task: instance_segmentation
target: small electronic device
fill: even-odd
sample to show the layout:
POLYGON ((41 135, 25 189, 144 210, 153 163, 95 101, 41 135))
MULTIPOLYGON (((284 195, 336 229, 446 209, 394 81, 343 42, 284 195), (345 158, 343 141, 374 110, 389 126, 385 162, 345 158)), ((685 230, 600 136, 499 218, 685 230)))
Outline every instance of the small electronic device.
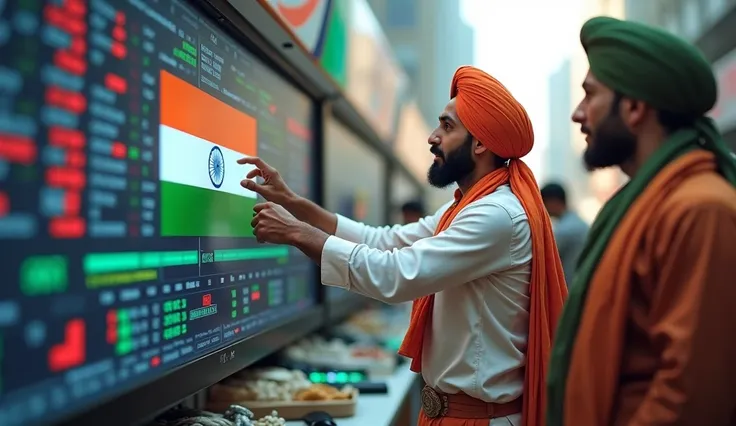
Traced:
POLYGON ((307 426, 337 426, 334 420, 328 413, 321 411, 316 411, 307 414, 303 419, 307 426))
POLYGON ((351 385, 355 388, 362 394, 388 394, 388 388, 387 383, 383 382, 375 382, 368 381, 356 383, 351 385))
POLYGON ((354 384, 363 382, 367 380, 367 373, 363 370, 331 370, 327 371, 323 370, 312 370, 306 372, 310 381, 314 383, 320 383, 334 385, 354 384))

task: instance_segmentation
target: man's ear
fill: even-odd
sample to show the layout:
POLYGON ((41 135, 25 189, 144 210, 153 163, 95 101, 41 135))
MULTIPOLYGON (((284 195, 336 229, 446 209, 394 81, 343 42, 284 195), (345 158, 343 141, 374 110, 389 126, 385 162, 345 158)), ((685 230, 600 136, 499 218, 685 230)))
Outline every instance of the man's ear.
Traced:
POLYGON ((473 152, 477 155, 479 155, 487 151, 487 148, 478 140, 474 138, 473 139, 473 152))
POLYGON ((620 107, 620 114, 627 127, 632 131, 642 125, 646 119, 648 114, 651 110, 651 107, 646 103, 642 101, 629 99, 624 98, 621 102, 620 107))

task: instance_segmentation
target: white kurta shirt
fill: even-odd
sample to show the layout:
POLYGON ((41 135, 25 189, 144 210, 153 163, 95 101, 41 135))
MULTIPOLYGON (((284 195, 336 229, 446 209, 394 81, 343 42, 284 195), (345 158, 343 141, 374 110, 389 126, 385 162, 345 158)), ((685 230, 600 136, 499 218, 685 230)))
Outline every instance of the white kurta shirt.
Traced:
POLYGON ((448 229, 434 237, 435 230, 443 213, 452 203, 446 204, 434 214, 412 224, 378 228, 367 226, 338 215, 337 234, 328 238, 322 252, 321 275, 322 284, 344 288, 371 298, 389 303, 407 302, 429 294, 436 294, 432 319, 424 340, 422 374, 427 385, 447 394, 464 393, 486 402, 505 403, 518 398, 523 391, 525 354, 528 335, 529 284, 531 265, 531 233, 524 209, 507 184, 491 194, 465 207, 456 217, 448 229))

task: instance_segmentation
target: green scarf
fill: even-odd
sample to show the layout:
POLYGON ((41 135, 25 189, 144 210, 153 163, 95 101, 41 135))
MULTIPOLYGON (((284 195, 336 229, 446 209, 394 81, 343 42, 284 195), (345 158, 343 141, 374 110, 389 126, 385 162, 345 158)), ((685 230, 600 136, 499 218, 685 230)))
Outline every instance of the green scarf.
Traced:
POLYGON ((547 426, 563 426, 564 418, 563 414, 567 375, 577 332, 583 311, 589 284, 613 234, 630 207, 644 190, 650 181, 668 164, 682 155, 700 147, 714 153, 720 173, 736 188, 736 161, 722 140, 720 135, 712 120, 708 118, 702 118, 697 122, 695 127, 681 130, 673 134, 651 158, 644 164, 631 181, 622 188, 606 203, 593 223, 577 268, 576 274, 569 288, 568 298, 557 328, 548 377, 548 395, 547 426))

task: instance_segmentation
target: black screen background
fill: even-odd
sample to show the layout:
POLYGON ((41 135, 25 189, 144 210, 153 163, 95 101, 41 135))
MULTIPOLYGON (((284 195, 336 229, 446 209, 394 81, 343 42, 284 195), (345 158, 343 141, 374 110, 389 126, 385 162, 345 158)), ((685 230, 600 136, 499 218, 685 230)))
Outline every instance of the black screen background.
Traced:
POLYGON ((217 250, 265 248, 251 238, 159 237, 160 222, 158 77, 162 69, 258 120, 258 154, 280 170, 293 190, 312 199, 315 194, 312 176, 314 143, 312 133, 314 107, 310 99, 217 28, 216 24, 186 3, 173 0, 133 0, 49 1, 9 0, 0 11, 0 185, 0 246, 4 285, 0 286, 0 416, 3 425, 28 424, 44 417, 44 422, 85 408, 126 389, 162 377, 169 370, 268 328, 270 324, 297 315, 316 302, 315 266, 299 252, 288 248, 288 260, 256 255, 256 259, 217 262, 217 250), (137 269, 102 274, 91 282, 83 267, 85 255, 108 252, 157 253, 159 266, 140 268, 148 272, 135 281, 137 269), (216 76, 202 66, 203 46, 225 60, 216 76), (51 136, 52 127, 83 133, 85 145, 74 145, 74 139, 51 136), (181 264, 180 254, 165 260, 163 253, 197 252, 196 263, 181 264), (116 141, 126 146, 127 157, 118 158, 103 149, 116 141), (118 94, 110 89, 109 73, 125 83, 126 90, 118 94), (66 192, 78 193, 78 211, 67 207, 66 192), (73 94, 83 100, 87 107, 74 114, 75 103, 73 94), (79 220, 87 224, 83 235, 73 232, 79 220), (207 253, 213 253, 215 262, 202 262, 207 253), (85 185, 75 187, 78 175, 84 176, 85 185), (124 172, 110 167, 125 164, 124 172), (204 84, 202 76, 218 87, 204 84), (84 342, 73 342, 81 334, 84 342))

